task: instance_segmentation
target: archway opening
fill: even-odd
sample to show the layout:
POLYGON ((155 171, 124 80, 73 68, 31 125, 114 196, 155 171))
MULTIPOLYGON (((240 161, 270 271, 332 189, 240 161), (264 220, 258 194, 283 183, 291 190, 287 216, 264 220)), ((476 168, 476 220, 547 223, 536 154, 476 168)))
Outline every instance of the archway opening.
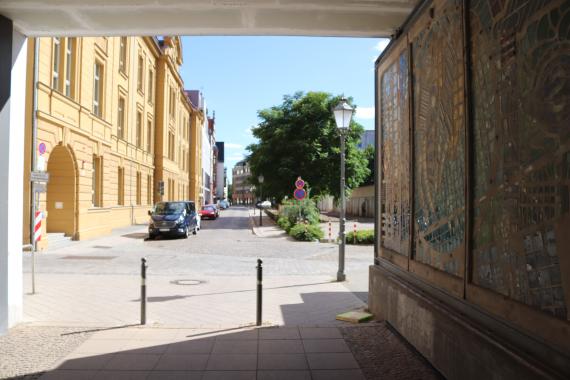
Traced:
POLYGON ((74 158, 69 148, 58 144, 53 150, 49 157, 47 169, 50 175, 50 179, 47 188, 47 233, 63 233, 67 236, 73 237, 76 229, 75 217, 76 199, 76 174, 74 158))

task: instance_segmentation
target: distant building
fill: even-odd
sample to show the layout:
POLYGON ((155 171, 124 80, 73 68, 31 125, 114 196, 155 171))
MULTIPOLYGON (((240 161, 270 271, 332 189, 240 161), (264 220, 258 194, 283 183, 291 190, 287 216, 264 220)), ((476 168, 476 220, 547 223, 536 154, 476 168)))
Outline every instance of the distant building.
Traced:
POLYGON ((374 146, 375 144, 375 131, 373 130, 365 130, 361 137, 361 140, 359 144, 358 143, 358 148, 362 150, 366 149, 369 146, 374 146))
POLYGON ((233 183, 233 187, 232 202, 235 204, 253 204, 253 186, 250 181, 251 172, 248 164, 245 160, 237 163, 234 167, 232 173, 233 183))
POLYGON ((214 188, 215 196, 216 200, 223 199, 226 197, 226 174, 224 166, 224 142, 215 142, 216 152, 215 168, 214 177, 214 188))
POLYGON ((195 201, 197 206, 200 207, 204 204, 203 187, 202 158, 202 132, 204 123, 206 118, 204 97, 199 90, 186 90, 185 93, 190 103, 193 110, 190 122, 190 183, 190 188, 189 199, 195 201))

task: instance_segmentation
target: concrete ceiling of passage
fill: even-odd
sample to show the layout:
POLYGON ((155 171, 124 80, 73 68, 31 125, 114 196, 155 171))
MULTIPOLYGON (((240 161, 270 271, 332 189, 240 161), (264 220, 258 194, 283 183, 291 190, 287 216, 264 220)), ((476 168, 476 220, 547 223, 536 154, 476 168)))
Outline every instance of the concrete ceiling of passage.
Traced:
POLYGON ((16 29, 27 36, 70 36, 167 35, 277 35, 375 37, 388 37, 400 26, 411 12, 418 0, 0 0, 0 13, 13 21, 16 29))

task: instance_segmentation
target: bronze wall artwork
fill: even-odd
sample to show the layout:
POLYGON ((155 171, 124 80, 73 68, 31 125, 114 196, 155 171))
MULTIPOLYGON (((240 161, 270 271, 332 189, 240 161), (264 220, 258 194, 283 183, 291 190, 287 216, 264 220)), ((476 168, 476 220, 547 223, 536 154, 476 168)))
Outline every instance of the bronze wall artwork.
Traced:
POLYGON ((559 255, 570 248, 561 241, 561 236, 570 234, 569 202, 570 166, 570 1, 484 1, 471 1, 470 18, 472 35, 473 89, 473 108, 475 204, 473 267, 473 282, 563 319, 567 318, 567 309, 562 284, 559 255))
POLYGON ((465 209, 465 178, 464 97, 463 48, 461 26, 462 14, 459 1, 447 1, 439 14, 412 42, 413 66, 414 128, 414 153, 413 170, 415 191, 414 196, 414 256, 416 260, 457 276, 462 276, 464 263, 465 209))
POLYGON ((382 242, 383 246, 407 257, 409 249, 410 223, 410 201, 409 136, 408 63, 407 51, 404 51, 390 66, 382 75, 380 88, 382 92, 381 102, 382 134, 383 149, 381 150, 382 174, 382 185, 383 193, 381 199, 382 228, 383 238, 382 242))
MULTIPOLYGON (((570 274, 570 0, 472 0, 466 3, 458 0, 434 0, 421 9, 398 39, 405 48, 391 49, 380 60, 378 93, 380 142, 381 250, 399 253, 431 270, 457 280, 466 274, 465 285, 533 308, 541 315, 547 313, 558 319, 569 320, 570 274)), ((423 276, 430 282, 436 277, 423 276)))

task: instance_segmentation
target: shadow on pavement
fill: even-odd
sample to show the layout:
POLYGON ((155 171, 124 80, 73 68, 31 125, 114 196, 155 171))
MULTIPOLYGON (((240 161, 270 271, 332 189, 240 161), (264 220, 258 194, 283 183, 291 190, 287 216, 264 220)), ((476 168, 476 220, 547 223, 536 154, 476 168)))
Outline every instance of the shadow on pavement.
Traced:
MULTIPOLYGON (((256 292, 255 288, 250 289, 240 290, 225 292, 205 293, 182 295, 163 296, 147 297, 147 302, 162 302, 196 297, 205 296, 225 295, 226 294, 239 293, 256 292)), ((306 286, 310 286, 328 284, 331 282, 319 282, 317 283, 312 283, 302 284, 290 285, 275 287, 264 287, 264 291, 271 290, 290 288, 294 288, 306 286)), ((139 302, 142 300, 140 298, 130 301, 132 302, 139 302)), ((358 297, 354 292, 354 294, 358 297)))
POLYGON ((374 322, 356 326, 346 324, 325 327, 302 325, 303 318, 314 312, 333 313, 335 307, 348 292, 319 292, 301 294, 302 303, 281 305, 285 319, 284 326, 253 326, 224 329, 175 329, 125 326, 96 330, 92 336, 78 347, 55 368, 42 376, 41 380, 62 379, 235 379, 317 379, 346 379, 441 379, 440 375, 416 352, 405 344, 384 322, 374 322))
POLYGON ((132 233, 121 235, 121 237, 123 237, 135 239, 144 239, 148 237, 148 233, 144 232, 146 233, 132 233))

